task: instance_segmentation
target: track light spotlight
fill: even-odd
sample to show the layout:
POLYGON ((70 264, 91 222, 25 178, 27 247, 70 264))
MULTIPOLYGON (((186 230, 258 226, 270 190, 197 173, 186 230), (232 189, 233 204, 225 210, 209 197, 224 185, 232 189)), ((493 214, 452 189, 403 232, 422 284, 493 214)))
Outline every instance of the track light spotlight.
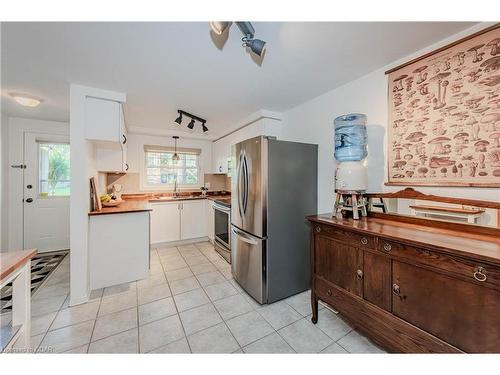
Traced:
POLYGON ((213 22, 209 22, 210 28, 211 26, 212 31, 218 35, 221 35, 231 26, 232 22, 231 22, 211 21, 213 22))
POLYGON ((259 39, 248 39, 245 37, 241 40, 243 40, 243 47, 249 47, 251 51, 259 56, 261 56, 265 49, 265 46, 266 42, 259 39))
POLYGON ((193 119, 191 119, 191 120, 187 127, 190 129, 193 129, 195 124, 195 120, 193 119))
POLYGON ((176 123, 180 125, 182 121, 182 113, 179 111, 178 110, 179 116, 175 121, 176 123))
POLYGON ((207 132, 208 130, 209 129, 205 126, 205 122, 202 122, 202 126, 203 132, 207 132))

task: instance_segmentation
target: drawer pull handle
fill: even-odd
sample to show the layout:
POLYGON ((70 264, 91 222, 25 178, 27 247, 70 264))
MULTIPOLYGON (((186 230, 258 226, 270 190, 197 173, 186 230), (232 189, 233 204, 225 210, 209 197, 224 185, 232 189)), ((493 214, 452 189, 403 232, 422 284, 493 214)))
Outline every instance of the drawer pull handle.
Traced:
POLYGON ((368 243, 368 239, 366 237, 362 237, 361 240, 361 242, 363 245, 367 245, 368 243))
POLYGON ((356 271, 356 272, 358 279, 362 279, 363 277, 363 271, 359 269, 356 271))
POLYGON ((399 285, 395 284, 393 284, 392 291, 393 289, 393 294, 397 295, 398 297, 400 294, 400 289, 399 285))
POLYGON ((317 226, 315 229, 317 233, 320 233, 321 231, 321 227, 317 226))
POLYGON ((392 247, 389 243, 384 243, 384 247, 383 245, 384 250, 388 252, 391 251, 392 247))
POLYGON ((483 267, 478 267, 478 268, 474 273, 473 275, 476 280, 482 282, 486 281, 487 277, 487 276, 484 271, 485 271, 483 267))
POLYGON ((331 289, 328 289, 327 294, 328 296, 332 296, 332 292, 331 289))

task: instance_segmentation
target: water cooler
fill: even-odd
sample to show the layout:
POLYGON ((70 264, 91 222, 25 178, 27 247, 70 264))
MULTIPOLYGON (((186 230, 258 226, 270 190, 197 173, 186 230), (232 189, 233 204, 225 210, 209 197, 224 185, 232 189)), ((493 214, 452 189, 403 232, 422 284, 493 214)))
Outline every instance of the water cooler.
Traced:
POLYGON ((366 216, 366 201, 363 195, 366 191, 367 187, 367 172, 364 160, 367 155, 367 138, 366 123, 367 117, 363 114, 348 114, 337 117, 334 121, 335 133, 335 150, 334 155, 337 162, 337 167, 335 175, 335 190, 336 196, 333 211, 333 217, 340 211, 343 216, 347 216, 348 212, 352 212, 353 219, 359 219, 360 210, 362 216, 366 216))

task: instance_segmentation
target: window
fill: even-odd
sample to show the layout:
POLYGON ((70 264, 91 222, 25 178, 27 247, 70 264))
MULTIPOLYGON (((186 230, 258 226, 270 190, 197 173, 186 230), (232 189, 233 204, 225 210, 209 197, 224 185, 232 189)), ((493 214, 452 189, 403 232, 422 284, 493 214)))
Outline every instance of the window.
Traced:
POLYGON ((61 143, 50 143, 38 142, 39 164, 39 197, 62 197, 70 195, 70 145, 61 143))
POLYGON ((200 151, 196 149, 178 149, 177 153, 181 159, 177 161, 173 161, 174 150, 170 148, 157 147, 149 146, 145 146, 145 159, 146 166, 145 181, 146 185, 153 186, 164 186, 173 185, 177 182, 177 186, 186 185, 199 185, 199 167, 200 151))

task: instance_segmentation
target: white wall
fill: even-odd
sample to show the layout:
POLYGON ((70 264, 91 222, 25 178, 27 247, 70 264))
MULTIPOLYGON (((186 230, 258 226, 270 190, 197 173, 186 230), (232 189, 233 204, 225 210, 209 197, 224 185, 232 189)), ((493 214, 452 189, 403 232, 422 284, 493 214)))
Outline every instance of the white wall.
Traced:
MULTIPOLYGON (((318 193, 319 195, 318 212, 327 212, 332 209, 334 194, 334 176, 335 164, 333 155, 334 139, 333 119, 343 114, 358 112, 366 114, 368 119, 369 154, 367 160, 370 192, 389 191, 397 191, 405 187, 400 186, 390 187, 383 185, 387 181, 386 156, 386 131, 388 119, 387 86, 387 78, 384 73, 388 69, 458 39, 491 25, 483 23, 445 40, 435 44, 371 73, 300 105, 284 113, 283 127, 282 134, 283 139, 315 143, 319 145, 318 193)), ((459 187, 415 187, 420 191, 429 194, 468 198, 492 201, 500 201, 500 189, 494 189, 459 187)), ((334 61, 331 68, 334 69, 334 61)))
MULTIPOLYGON (((2 177, 3 183, 2 208, 2 219, 3 225, 2 248, 10 250, 18 250, 23 248, 23 171, 20 169, 13 169, 9 165, 20 164, 24 164, 24 134, 27 132, 46 133, 67 135, 69 131, 68 123, 12 117, 8 118, 7 125, 2 125, 2 129, 3 133, 2 138, 3 160, 3 170, 2 177)), ((2 116, 2 122, 6 121, 2 116)))
POLYGON ((89 293, 88 248, 88 227, 89 223, 88 214, 90 207, 90 197, 89 179, 92 177, 99 178, 95 165, 95 146, 85 138, 85 104, 87 96, 123 102, 126 98, 125 94, 70 84, 70 133, 71 155, 71 186, 70 209, 70 239, 71 257, 70 272, 71 276, 70 285, 70 306, 88 301, 89 293))

